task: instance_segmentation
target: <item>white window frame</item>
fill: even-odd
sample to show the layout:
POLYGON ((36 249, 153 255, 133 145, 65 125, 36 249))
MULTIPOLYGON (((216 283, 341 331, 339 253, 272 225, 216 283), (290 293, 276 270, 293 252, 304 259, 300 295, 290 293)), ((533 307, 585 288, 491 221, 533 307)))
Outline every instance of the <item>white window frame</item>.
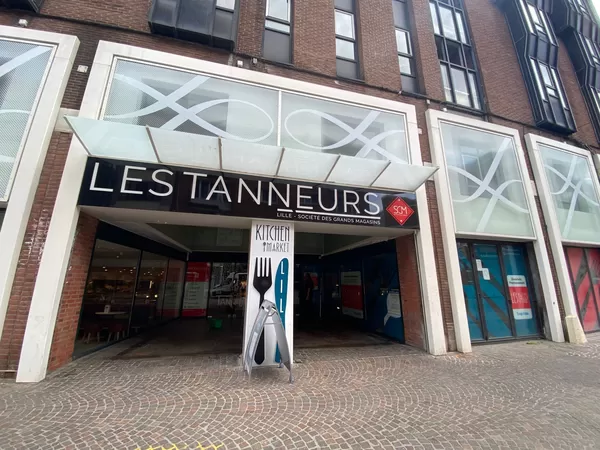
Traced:
POLYGON ((563 239, 551 191, 546 175, 540 149, 541 145, 586 158, 592 175, 592 183, 596 193, 600 199, 600 184, 596 175, 600 166, 600 160, 596 160, 596 165, 590 152, 568 144, 528 133, 525 138, 533 172, 536 180, 537 189, 547 228, 551 251, 551 256, 557 270, 557 277, 566 317, 566 325, 569 343, 584 343, 586 339, 578 314, 578 310, 568 270, 568 265, 564 251, 564 245, 584 246, 600 248, 599 244, 582 241, 563 239))
POLYGON ((541 222, 536 205, 533 186, 529 176, 518 130, 450 113, 429 109, 426 113, 432 159, 432 163, 440 167, 434 176, 441 227, 447 274, 457 346, 458 350, 464 352, 471 352, 471 342, 458 254, 456 243, 458 237, 494 240, 506 240, 524 242, 532 242, 538 266, 549 326, 549 339, 558 342, 564 342, 564 337, 559 309, 541 222), (475 130, 498 134, 511 139, 515 147, 515 152, 520 173, 523 180, 523 185, 533 227, 534 236, 530 238, 511 236, 473 233, 457 235, 448 172, 441 131, 441 127, 443 123, 471 128, 475 130))
POLYGON ((4 219, 0 232, 0 304, 0 335, 1 335, 22 245, 48 147, 59 112, 61 103, 79 44, 79 40, 74 36, 6 26, 0 26, 0 38, 50 46, 54 48, 36 104, 30 115, 30 120, 17 161, 18 167, 13 171, 12 189, 11 187, 4 219))
MULTIPOLYGON (((79 214, 78 199, 82 179, 87 160, 87 153, 78 139, 72 139, 64 171, 70 175, 62 178, 49 228, 31 304, 23 345, 22 358, 17 375, 17 381, 28 382, 40 381, 45 377, 61 294, 72 248, 74 235, 79 214)), ((163 52, 100 40, 80 110, 80 117, 99 120, 101 114, 115 61, 119 58, 132 59, 142 63, 162 65, 181 70, 200 72, 241 82, 276 88, 350 104, 405 114, 411 164, 423 165, 419 140, 419 131, 415 106, 394 101, 273 75, 163 52)), ((426 339, 429 353, 439 355, 447 353, 434 250, 429 213, 420 214, 420 230, 415 233, 425 324, 426 339)), ((418 209, 422 211, 429 211, 426 186, 422 185, 416 192, 418 209)))

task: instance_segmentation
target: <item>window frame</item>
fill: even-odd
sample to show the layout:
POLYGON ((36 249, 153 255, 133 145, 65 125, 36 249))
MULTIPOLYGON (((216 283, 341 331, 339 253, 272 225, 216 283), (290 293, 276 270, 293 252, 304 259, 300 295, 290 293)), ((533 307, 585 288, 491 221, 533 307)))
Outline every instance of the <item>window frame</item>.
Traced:
POLYGON ((338 13, 341 14, 346 15, 351 17, 353 29, 353 37, 344 36, 337 33, 337 29, 335 32, 336 44, 336 59, 340 59, 358 64, 357 31, 355 14, 335 7, 334 12, 336 17, 338 13), (354 50, 354 58, 352 59, 342 56, 338 55, 337 48, 337 40, 340 40, 352 43, 354 50))
POLYGON ((262 54, 265 59, 283 64, 293 64, 293 47, 294 49, 293 40, 293 0, 288 0, 287 17, 287 21, 283 19, 269 15, 269 8, 271 0, 266 0, 265 7, 265 14, 262 45, 262 54), (278 34, 280 39, 284 37, 289 39, 289 61, 281 61, 269 58, 264 55, 265 44, 267 37, 267 31, 278 34))
POLYGON ((518 0, 519 6, 525 19, 529 33, 546 38, 550 44, 557 45, 556 38, 553 30, 550 24, 550 21, 545 11, 541 10, 526 0, 518 0))
POLYGON ((529 58, 531 68, 533 72, 537 91, 538 91, 543 101, 549 102, 551 97, 558 101, 563 109, 570 111, 570 107, 566 99, 566 95, 563 91, 563 86, 557 70, 553 67, 532 57, 529 58), (547 73, 547 77, 543 76, 547 73))
POLYGON ((442 77, 442 82, 446 101, 463 107, 480 111, 483 109, 480 80, 474 50, 464 11, 461 6, 455 6, 461 3, 460 0, 429 0, 431 17, 434 24, 434 33, 442 77), (458 70, 464 73, 469 101, 469 106, 458 102, 458 97, 452 72, 458 70), (440 7, 451 11, 456 38, 445 35, 440 12, 440 7), (449 45, 459 49, 460 64, 450 61, 449 45), (461 27, 457 18, 460 17, 461 27))

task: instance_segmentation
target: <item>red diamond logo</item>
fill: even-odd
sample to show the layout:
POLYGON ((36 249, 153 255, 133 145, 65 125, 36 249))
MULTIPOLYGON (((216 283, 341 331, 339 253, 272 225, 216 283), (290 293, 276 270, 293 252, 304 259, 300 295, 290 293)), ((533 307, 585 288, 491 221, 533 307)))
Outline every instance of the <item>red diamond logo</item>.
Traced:
POLYGON ((397 197, 386 209, 389 214, 401 225, 404 225, 409 218, 414 214, 414 210, 401 198, 397 197))

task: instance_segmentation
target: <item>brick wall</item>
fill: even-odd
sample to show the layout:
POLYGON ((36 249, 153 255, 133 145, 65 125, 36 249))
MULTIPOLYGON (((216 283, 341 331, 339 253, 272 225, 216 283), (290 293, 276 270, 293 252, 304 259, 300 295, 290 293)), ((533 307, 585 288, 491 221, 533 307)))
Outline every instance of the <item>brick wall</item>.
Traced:
POLYGON ((406 344, 422 349, 426 349, 426 342, 423 319, 421 291, 415 240, 415 236, 411 235, 403 236, 396 239, 396 246, 400 284, 400 291, 405 338, 406 344))
POLYGON ((294 5, 294 11, 293 18, 294 22, 293 39, 293 60, 296 67, 313 71, 322 74, 332 76, 336 76, 336 62, 334 12, 334 0, 295 0, 294 5))
POLYGON ((358 0, 358 6, 359 28, 358 32, 360 51, 360 62, 365 82, 371 85, 384 87, 391 90, 401 91, 400 71, 397 61, 397 51, 392 6, 391 0, 358 0))
MULTIPOLYGON (((242 56, 246 67, 282 76, 402 102, 416 106, 419 126, 423 132, 420 136, 423 160, 431 161, 424 113, 430 106, 425 100, 397 94, 401 87, 397 62, 390 0, 358 0, 358 34, 362 65, 365 77, 364 83, 354 83, 336 79, 334 11, 333 0, 295 0, 293 10, 293 47, 294 68, 261 62, 255 68, 242 56)), ((147 22, 150 0, 110 0, 98 3, 91 0, 46 0, 40 16, 14 11, 0 10, 0 24, 15 25, 19 18, 28 18, 32 29, 77 35, 82 43, 74 65, 91 66, 98 41, 105 40, 168 52, 225 64, 231 63, 231 54, 197 44, 149 34, 147 22)), ((524 85, 508 29, 502 14, 490 0, 465 0, 467 12, 483 79, 485 93, 492 113, 505 117, 489 119, 517 129, 522 133, 533 132, 556 139, 563 138, 528 126, 533 121, 524 85)), ((54 134, 30 219, 11 296, 4 333, 0 339, 0 369, 15 368, 18 358, 35 278, 53 205, 70 139, 68 135, 54 134)), ((428 4, 428 0, 412 0, 411 19, 414 24, 413 45, 418 73, 425 93, 433 100, 444 100, 444 96, 428 4)), ((240 4, 240 20, 237 51, 241 54, 260 57, 264 24, 265 0, 242 0, 240 4)), ((445 330, 449 348, 454 350, 455 344, 450 302, 435 191, 431 182, 427 187, 445 330)), ((559 68, 579 129, 574 138, 598 149, 568 56, 562 47, 559 57, 559 68)), ((74 330, 76 286, 84 275, 80 275, 64 297, 59 317, 62 321, 53 342, 51 367, 57 367, 67 360, 74 330)), ((73 70, 62 106, 79 109, 88 76, 73 70)), ((76 247, 85 248, 73 258, 87 258, 85 243, 76 243, 76 247)), ((77 234, 84 241, 85 232, 77 234)))
POLYGON ((71 360, 77 333, 82 301, 88 274, 88 270, 93 251, 98 220, 81 212, 78 222, 62 295, 52 342, 49 365, 48 369, 53 370, 62 366, 71 360))
POLYGON ((266 10, 266 0, 243 1, 240 1, 239 20, 237 44, 237 51, 246 54, 258 57, 262 56, 262 44, 264 29, 264 25, 266 10))
POLYGON ((0 342, 0 370, 16 370, 19 358, 36 277, 55 201, 71 138, 70 134, 54 133, 51 140, 48 151, 40 178, 21 251, 10 298, 4 327, 0 342))
POLYGON ((411 19, 414 25, 413 44, 415 50, 418 76, 421 80, 421 86, 425 89, 423 93, 432 98, 443 101, 445 98, 440 70, 440 65, 435 44, 433 24, 429 7, 429 0, 411 0, 413 17, 411 19))
POLYGON ((465 6, 470 22, 471 34, 478 59, 483 86, 489 109, 492 113, 510 118, 516 121, 534 125, 534 120, 525 84, 509 29, 502 11, 488 0, 464 0, 465 6))

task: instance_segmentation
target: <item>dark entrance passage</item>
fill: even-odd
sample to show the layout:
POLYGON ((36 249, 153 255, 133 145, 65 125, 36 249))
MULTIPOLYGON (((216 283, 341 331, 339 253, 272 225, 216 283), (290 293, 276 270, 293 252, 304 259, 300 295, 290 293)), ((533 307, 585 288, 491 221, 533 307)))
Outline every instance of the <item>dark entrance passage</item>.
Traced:
POLYGON ((529 273, 525 246, 516 244, 477 243, 457 242, 470 333, 472 341, 482 341, 534 336, 539 335, 539 329, 535 298, 529 273))
POLYGON ((295 283, 296 312, 295 325, 295 347, 357 346, 387 344, 393 341, 404 342, 404 330, 400 298, 398 268, 394 240, 384 242, 320 257, 296 256, 295 283))

